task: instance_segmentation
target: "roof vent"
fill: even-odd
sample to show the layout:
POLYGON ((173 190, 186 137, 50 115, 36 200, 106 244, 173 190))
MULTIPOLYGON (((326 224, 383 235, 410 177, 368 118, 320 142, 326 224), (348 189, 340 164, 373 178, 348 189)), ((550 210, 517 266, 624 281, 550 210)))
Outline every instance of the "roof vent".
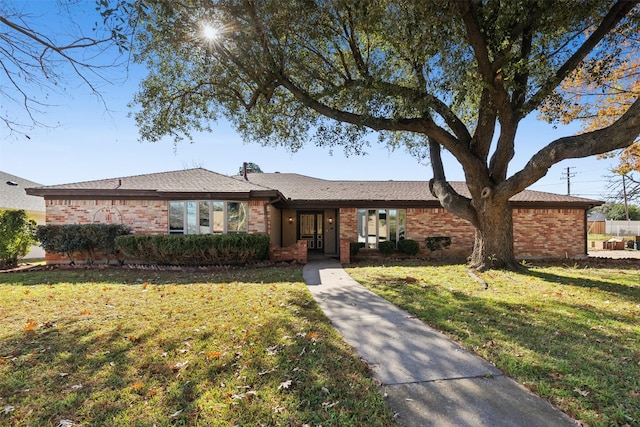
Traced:
POLYGON ((10 186, 18 186, 19 184, 14 181, 8 180, 10 181, 6 181, 6 184, 10 186))

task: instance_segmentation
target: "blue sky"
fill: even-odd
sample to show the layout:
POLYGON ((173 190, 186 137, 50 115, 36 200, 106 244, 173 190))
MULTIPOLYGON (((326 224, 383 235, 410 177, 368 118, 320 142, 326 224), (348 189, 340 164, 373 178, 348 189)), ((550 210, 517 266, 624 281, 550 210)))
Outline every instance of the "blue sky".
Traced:
MULTIPOLYGON (((0 129, 0 170, 46 185, 66 183, 183 169, 193 167, 202 167, 227 175, 236 174, 244 161, 257 163, 264 172, 293 172, 326 179, 351 180, 428 180, 431 176, 430 167, 419 162, 401 150, 391 152, 385 147, 372 145, 366 156, 344 156, 339 147, 331 154, 328 149, 308 146, 296 153, 289 152, 283 148, 263 147, 257 144, 244 144, 240 136, 224 120, 215 124, 213 133, 197 135, 195 143, 182 142, 177 145, 168 140, 155 143, 140 142, 134 120, 128 116, 128 106, 145 72, 141 67, 133 67, 125 80, 125 73, 110 76, 116 84, 102 86, 102 92, 108 111, 102 101, 76 80, 68 80, 63 92, 48 95, 48 103, 52 104, 40 118, 52 127, 28 130, 29 139, 20 134, 8 135, 4 129, 0 129)), ((572 195, 600 199, 605 198, 608 172, 613 161, 588 158, 567 160, 555 165, 544 178, 530 188, 535 190, 566 194, 568 181, 562 175, 570 166, 572 195)), ((509 172, 515 172, 526 163, 532 154, 554 139, 575 133, 577 126, 560 127, 556 129, 532 116, 523 122, 518 133, 515 158, 509 172)), ((448 180, 464 180, 461 170, 453 158, 445 156, 448 180)), ((48 23, 47 31, 63 34, 64 28, 57 27, 59 21, 43 15, 48 23)), ((52 3, 45 0, 30 2, 48 11, 52 3)), ((87 2, 86 14, 94 8, 93 3, 87 2)))

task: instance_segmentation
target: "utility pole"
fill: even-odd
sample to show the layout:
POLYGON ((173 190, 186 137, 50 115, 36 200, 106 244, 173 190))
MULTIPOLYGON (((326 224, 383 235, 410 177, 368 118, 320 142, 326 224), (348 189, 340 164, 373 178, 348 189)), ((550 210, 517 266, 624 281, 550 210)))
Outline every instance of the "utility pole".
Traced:
POLYGON ((625 181, 626 175, 622 175, 623 191, 624 200, 624 204, 626 219, 628 221, 630 220, 629 213, 627 198, 626 185, 626 179, 625 181))
POLYGON ((563 172, 563 175, 561 179, 562 179, 566 178, 567 182, 567 195, 571 195, 570 188, 570 179, 575 176, 575 172, 571 172, 571 169, 575 169, 575 167, 567 167, 566 170, 566 172, 563 172))

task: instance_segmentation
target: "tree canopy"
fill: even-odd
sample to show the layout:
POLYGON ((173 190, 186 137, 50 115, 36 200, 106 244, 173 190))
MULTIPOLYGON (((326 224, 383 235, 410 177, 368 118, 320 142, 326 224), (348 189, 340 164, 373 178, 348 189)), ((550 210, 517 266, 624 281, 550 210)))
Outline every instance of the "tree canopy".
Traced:
POLYGON ((479 268, 514 265, 512 223, 508 199, 543 177, 551 166, 565 159, 596 155, 629 146, 640 132, 640 101, 634 100, 613 122, 596 130, 551 141, 541 141, 530 161, 519 171, 508 170, 515 153, 519 122, 557 95, 556 88, 578 68, 601 72, 613 69, 623 56, 638 50, 639 1, 584 0, 578 4, 571 1, 426 0, 410 1, 274 1, 230 0, 207 2, 188 0, 178 1, 135 1, 136 22, 142 23, 136 39, 136 59, 147 64, 149 72, 134 100, 135 114, 143 139, 155 141, 167 136, 177 139, 192 138, 193 132, 211 130, 213 121, 224 115, 247 140, 262 144, 283 145, 295 150, 310 142, 327 147, 342 146, 349 154, 365 151, 373 131, 381 143, 406 148, 418 157, 429 156, 433 171, 430 189, 445 208, 472 223, 477 230, 472 264, 479 268), (447 182, 440 150, 448 150, 464 169, 469 194, 457 194, 447 182))

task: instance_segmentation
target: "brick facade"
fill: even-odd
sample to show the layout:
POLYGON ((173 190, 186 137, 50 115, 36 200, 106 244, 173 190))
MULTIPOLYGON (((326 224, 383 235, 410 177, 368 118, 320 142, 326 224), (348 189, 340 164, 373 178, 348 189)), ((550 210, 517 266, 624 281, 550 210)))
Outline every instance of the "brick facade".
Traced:
MULTIPOLYGON (((513 208, 514 234, 514 250, 516 258, 580 258, 586 256, 585 240, 586 230, 585 231, 584 209, 549 209, 513 208)), ((444 256, 450 258, 465 258, 470 255, 473 249, 475 237, 475 230, 471 224, 447 211, 443 208, 408 208, 406 212, 406 238, 418 241, 423 255, 428 254, 424 241, 428 236, 451 236, 451 246, 445 250, 444 256)), ((357 242, 357 209, 340 209, 340 257, 342 262, 349 262, 349 242, 357 242)))
POLYGON ((421 247, 421 252, 426 253, 430 252, 425 247, 425 238, 435 236, 444 236, 451 237, 451 243, 450 247, 446 249, 445 255, 452 258, 468 257, 472 253, 475 237, 475 230, 471 224, 447 211, 443 208, 411 208, 406 210, 406 238, 418 241, 421 247))
POLYGON ((121 223, 130 227, 135 234, 168 234, 168 202, 164 200, 46 200, 46 221, 47 225, 106 223, 121 223))
POLYGON ((268 201, 256 200, 248 201, 248 233, 262 233, 269 234, 271 229, 270 226, 270 211, 268 208, 268 201))
MULTIPOLYGON (((578 258, 586 256, 584 209, 571 209, 513 208, 515 256, 519 258, 578 258)), ((168 234, 168 202, 164 200, 46 200, 46 224, 121 223, 130 226, 135 234, 168 234)), ((452 243, 442 256, 450 258, 464 258, 472 253, 475 235, 474 228, 466 221, 455 216, 442 208, 407 208, 406 213, 406 238, 418 241, 423 255, 429 254, 423 243, 428 236, 451 236, 452 243)), ((340 260, 345 263, 350 262, 349 243, 357 241, 357 208, 340 208, 338 219, 340 260)), ((253 233, 271 233, 271 211, 267 200, 251 200, 248 204, 248 232, 253 233)), ((294 259, 300 262, 306 262, 306 250, 303 258, 299 242, 289 247, 272 249, 272 260, 294 259)), ((47 253, 46 262, 67 262, 66 257, 47 253)))
POLYGON ((307 240, 298 240, 297 242, 286 247, 281 247, 275 244, 270 244, 270 262, 295 261, 300 264, 307 264, 308 255, 307 240))
POLYGON ((581 209, 528 209, 518 208, 513 210, 514 232, 514 250, 517 257, 524 258, 578 258, 586 256, 586 246, 585 211, 581 209))

